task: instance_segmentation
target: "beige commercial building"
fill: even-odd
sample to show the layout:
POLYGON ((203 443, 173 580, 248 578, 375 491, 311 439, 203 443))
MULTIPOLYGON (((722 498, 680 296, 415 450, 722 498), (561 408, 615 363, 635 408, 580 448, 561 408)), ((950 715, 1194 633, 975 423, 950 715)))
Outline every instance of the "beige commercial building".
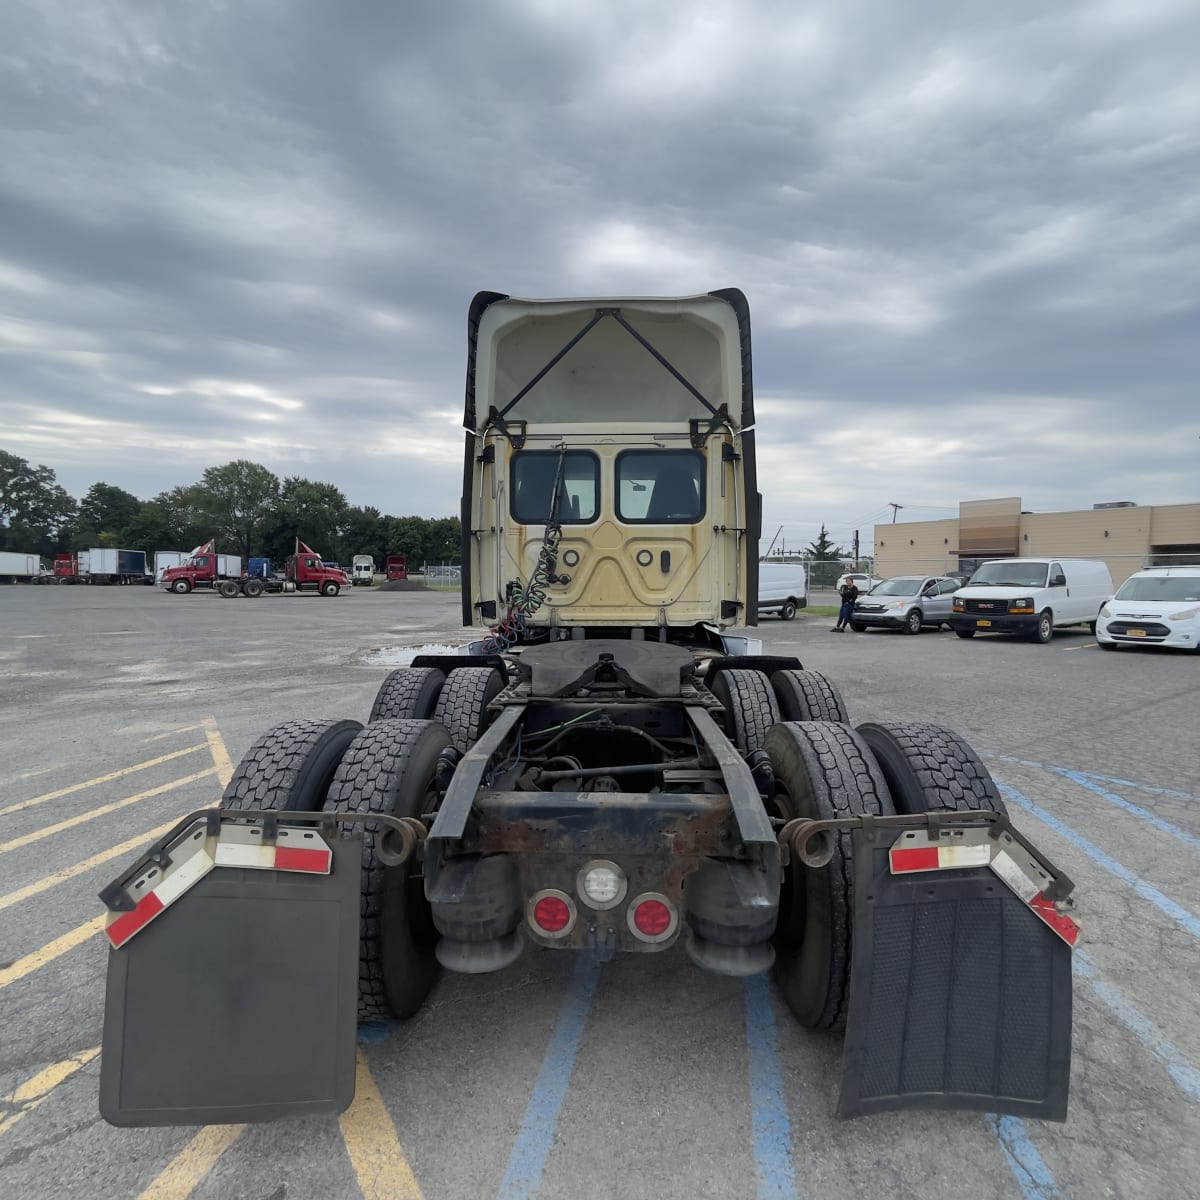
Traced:
POLYGON ((880 576, 969 570, 989 558, 1050 556, 1101 559, 1107 562, 1116 586, 1143 566, 1200 562, 1200 502, 1160 506, 1112 506, 1080 511, 1038 513, 1022 511, 1020 497, 960 502, 958 519, 876 525, 874 530, 875 574, 880 576))

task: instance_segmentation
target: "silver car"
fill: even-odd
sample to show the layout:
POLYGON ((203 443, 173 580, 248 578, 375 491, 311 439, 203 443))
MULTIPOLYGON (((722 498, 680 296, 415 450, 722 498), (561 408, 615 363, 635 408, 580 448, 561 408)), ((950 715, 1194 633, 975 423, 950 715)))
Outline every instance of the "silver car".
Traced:
POLYGON ((916 635, 924 627, 950 626, 953 594, 962 586, 962 581, 947 576, 899 576, 882 581, 856 601, 850 627, 857 633, 875 625, 916 635))

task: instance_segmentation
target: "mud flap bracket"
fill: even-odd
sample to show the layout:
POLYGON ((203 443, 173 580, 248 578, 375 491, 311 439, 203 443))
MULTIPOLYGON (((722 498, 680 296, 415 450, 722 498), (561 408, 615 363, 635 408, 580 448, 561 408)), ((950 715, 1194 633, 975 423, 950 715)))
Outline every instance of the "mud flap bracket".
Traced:
POLYGON ((895 875, 889 867, 889 852, 896 838, 883 830, 854 828, 856 884, 850 999, 838 1116, 846 1117, 894 1109, 966 1109, 1061 1121, 1066 1119, 1070 1069, 1072 1000, 1071 947, 988 867, 895 875))

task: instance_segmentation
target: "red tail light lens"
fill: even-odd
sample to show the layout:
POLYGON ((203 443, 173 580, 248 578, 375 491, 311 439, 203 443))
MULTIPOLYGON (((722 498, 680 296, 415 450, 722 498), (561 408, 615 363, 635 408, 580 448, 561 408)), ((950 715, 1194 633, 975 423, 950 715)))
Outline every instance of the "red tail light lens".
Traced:
POLYGON ((672 918, 671 910, 661 901, 652 899, 643 901, 634 908, 633 921, 637 930, 648 937, 659 937, 669 929, 672 918))
POLYGON ((536 931, 551 937, 559 937, 567 935, 575 924, 576 912, 574 903, 568 895, 557 890, 548 889, 533 896, 528 903, 527 912, 529 922, 536 931))
POLYGON ((629 929, 639 940, 655 943, 665 943, 674 938, 678 928, 678 913, 670 899, 662 893, 650 892, 636 897, 627 909, 626 916, 629 929))

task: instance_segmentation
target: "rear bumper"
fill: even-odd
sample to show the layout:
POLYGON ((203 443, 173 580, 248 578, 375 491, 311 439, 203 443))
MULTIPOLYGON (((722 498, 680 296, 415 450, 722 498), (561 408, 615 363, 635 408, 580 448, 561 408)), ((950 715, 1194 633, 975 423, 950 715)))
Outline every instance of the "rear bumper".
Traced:
POLYGON ((1038 626, 1038 615, 1020 615, 998 614, 984 616, 980 614, 953 614, 947 619, 955 631, 966 630, 981 632, 1020 634, 1033 634, 1038 626))

